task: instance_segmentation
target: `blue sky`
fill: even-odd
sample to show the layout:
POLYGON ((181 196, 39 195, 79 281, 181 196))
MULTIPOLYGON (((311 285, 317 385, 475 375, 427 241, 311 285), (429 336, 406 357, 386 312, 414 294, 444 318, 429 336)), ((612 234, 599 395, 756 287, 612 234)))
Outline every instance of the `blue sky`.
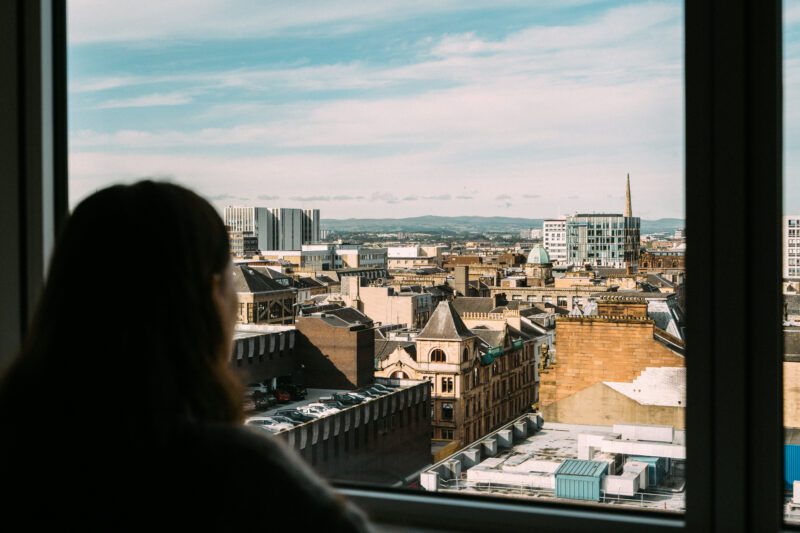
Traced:
POLYGON ((104 185, 154 176, 189 185, 220 207, 231 204, 321 208, 324 218, 406 217, 426 214, 545 217, 576 211, 623 211, 625 174, 631 173, 634 213, 645 218, 683 217, 683 15, 680 1, 649 2, 357 1, 270 2, 193 0, 108 2, 69 0, 70 195, 72 204, 104 185))

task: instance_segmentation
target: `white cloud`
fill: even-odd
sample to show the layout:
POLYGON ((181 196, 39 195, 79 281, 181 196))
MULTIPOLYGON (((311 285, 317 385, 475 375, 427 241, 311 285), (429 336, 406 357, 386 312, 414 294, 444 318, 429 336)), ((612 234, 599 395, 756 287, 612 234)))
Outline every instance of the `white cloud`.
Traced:
POLYGON ((184 105, 192 102, 192 97, 185 93, 179 93, 156 94, 145 95, 123 99, 112 99, 99 103, 92 107, 95 109, 137 108, 142 107, 169 106, 184 105))
MULTIPOLYGON (((69 43, 106 42, 132 42, 165 39, 180 40, 266 37, 288 33, 308 33, 316 36, 357 31, 371 24, 382 22, 396 22, 417 16, 436 16, 452 11, 462 12, 480 8, 518 5, 518 0, 399 0, 309 0, 288 2, 280 0, 117 0, 110 2, 104 0, 70 0, 68 7, 69 43)), ((558 7, 587 3, 586 0, 559 0, 558 7)), ((551 3, 542 0, 538 2, 553 8, 551 3)))
MULTIPOLYGON (((217 194, 221 175, 230 194, 307 196, 310 191, 368 200, 359 204, 359 216, 385 216, 388 203, 397 217, 426 210, 443 214, 482 213, 493 207, 484 203, 505 190, 517 198, 519 189, 541 191, 541 199, 526 194, 527 201, 502 206, 511 214, 522 216, 553 216, 570 210, 621 209, 606 193, 624 185, 624 175, 631 171, 635 197, 650 207, 651 216, 681 216, 683 209, 683 99, 680 7, 647 4, 615 9, 598 19, 578 25, 523 30, 498 41, 484 41, 472 34, 452 35, 425 43, 426 51, 417 63, 396 68, 359 62, 267 70, 241 70, 173 76, 194 90, 224 91, 232 86, 259 94, 276 87, 301 90, 370 89, 369 97, 304 102, 277 107, 253 101, 238 101, 202 110, 200 123, 213 125, 215 117, 238 123, 234 126, 161 131, 74 132, 71 138, 71 171, 77 187, 76 198, 103 179, 130 179, 145 172, 169 173, 207 193, 217 194), (233 146, 247 149, 248 158, 223 154, 233 146), (416 91, 394 91, 388 97, 380 88, 412 86, 416 91), (471 191, 452 203, 433 199, 471 191), (151 152, 178 149, 182 155, 162 156, 151 152), (281 155, 260 156, 265 146, 281 155), (424 197, 434 183, 436 195, 424 197), (351 147, 367 148, 359 154, 352 153, 351 147)), ((113 78, 89 80, 75 90, 102 90, 124 80, 113 78)), ((137 84, 161 83, 163 78, 138 77, 137 84)), ((325 207, 332 217, 340 207, 331 202, 325 207)))

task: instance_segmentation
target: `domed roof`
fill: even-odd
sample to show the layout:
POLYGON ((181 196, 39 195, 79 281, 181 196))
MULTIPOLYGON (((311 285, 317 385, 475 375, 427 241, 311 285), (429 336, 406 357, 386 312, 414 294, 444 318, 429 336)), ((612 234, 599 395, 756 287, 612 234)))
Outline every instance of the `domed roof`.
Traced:
POLYGON ((547 252, 542 245, 537 245, 532 248, 529 254, 527 260, 527 264, 547 264, 551 263, 549 256, 547 252))

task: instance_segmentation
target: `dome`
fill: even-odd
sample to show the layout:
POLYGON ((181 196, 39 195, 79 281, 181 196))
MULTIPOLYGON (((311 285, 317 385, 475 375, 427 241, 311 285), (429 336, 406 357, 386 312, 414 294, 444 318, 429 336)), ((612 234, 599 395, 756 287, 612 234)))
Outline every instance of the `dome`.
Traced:
POLYGON ((551 263, 549 256, 546 250, 540 245, 535 245, 532 249, 529 254, 527 260, 527 264, 547 264, 551 263))

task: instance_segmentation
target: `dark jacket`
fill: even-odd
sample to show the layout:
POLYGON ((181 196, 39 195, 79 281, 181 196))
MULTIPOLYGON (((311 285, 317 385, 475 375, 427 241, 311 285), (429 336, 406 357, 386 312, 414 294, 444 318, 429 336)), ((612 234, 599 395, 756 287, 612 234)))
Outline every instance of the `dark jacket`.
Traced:
POLYGON ((52 441, 17 451, 17 457, 3 454, 0 474, 4 488, 13 492, 1 504, 4 523, 18 526, 5 531, 31 530, 43 525, 56 526, 61 530, 91 530, 254 531, 276 531, 298 533, 311 530, 359 532, 370 530, 362 513, 336 493, 281 441, 256 429, 227 425, 193 425, 180 432, 168 444, 156 446, 129 446, 122 443, 83 440, 80 432, 70 435, 53 435, 52 441))

